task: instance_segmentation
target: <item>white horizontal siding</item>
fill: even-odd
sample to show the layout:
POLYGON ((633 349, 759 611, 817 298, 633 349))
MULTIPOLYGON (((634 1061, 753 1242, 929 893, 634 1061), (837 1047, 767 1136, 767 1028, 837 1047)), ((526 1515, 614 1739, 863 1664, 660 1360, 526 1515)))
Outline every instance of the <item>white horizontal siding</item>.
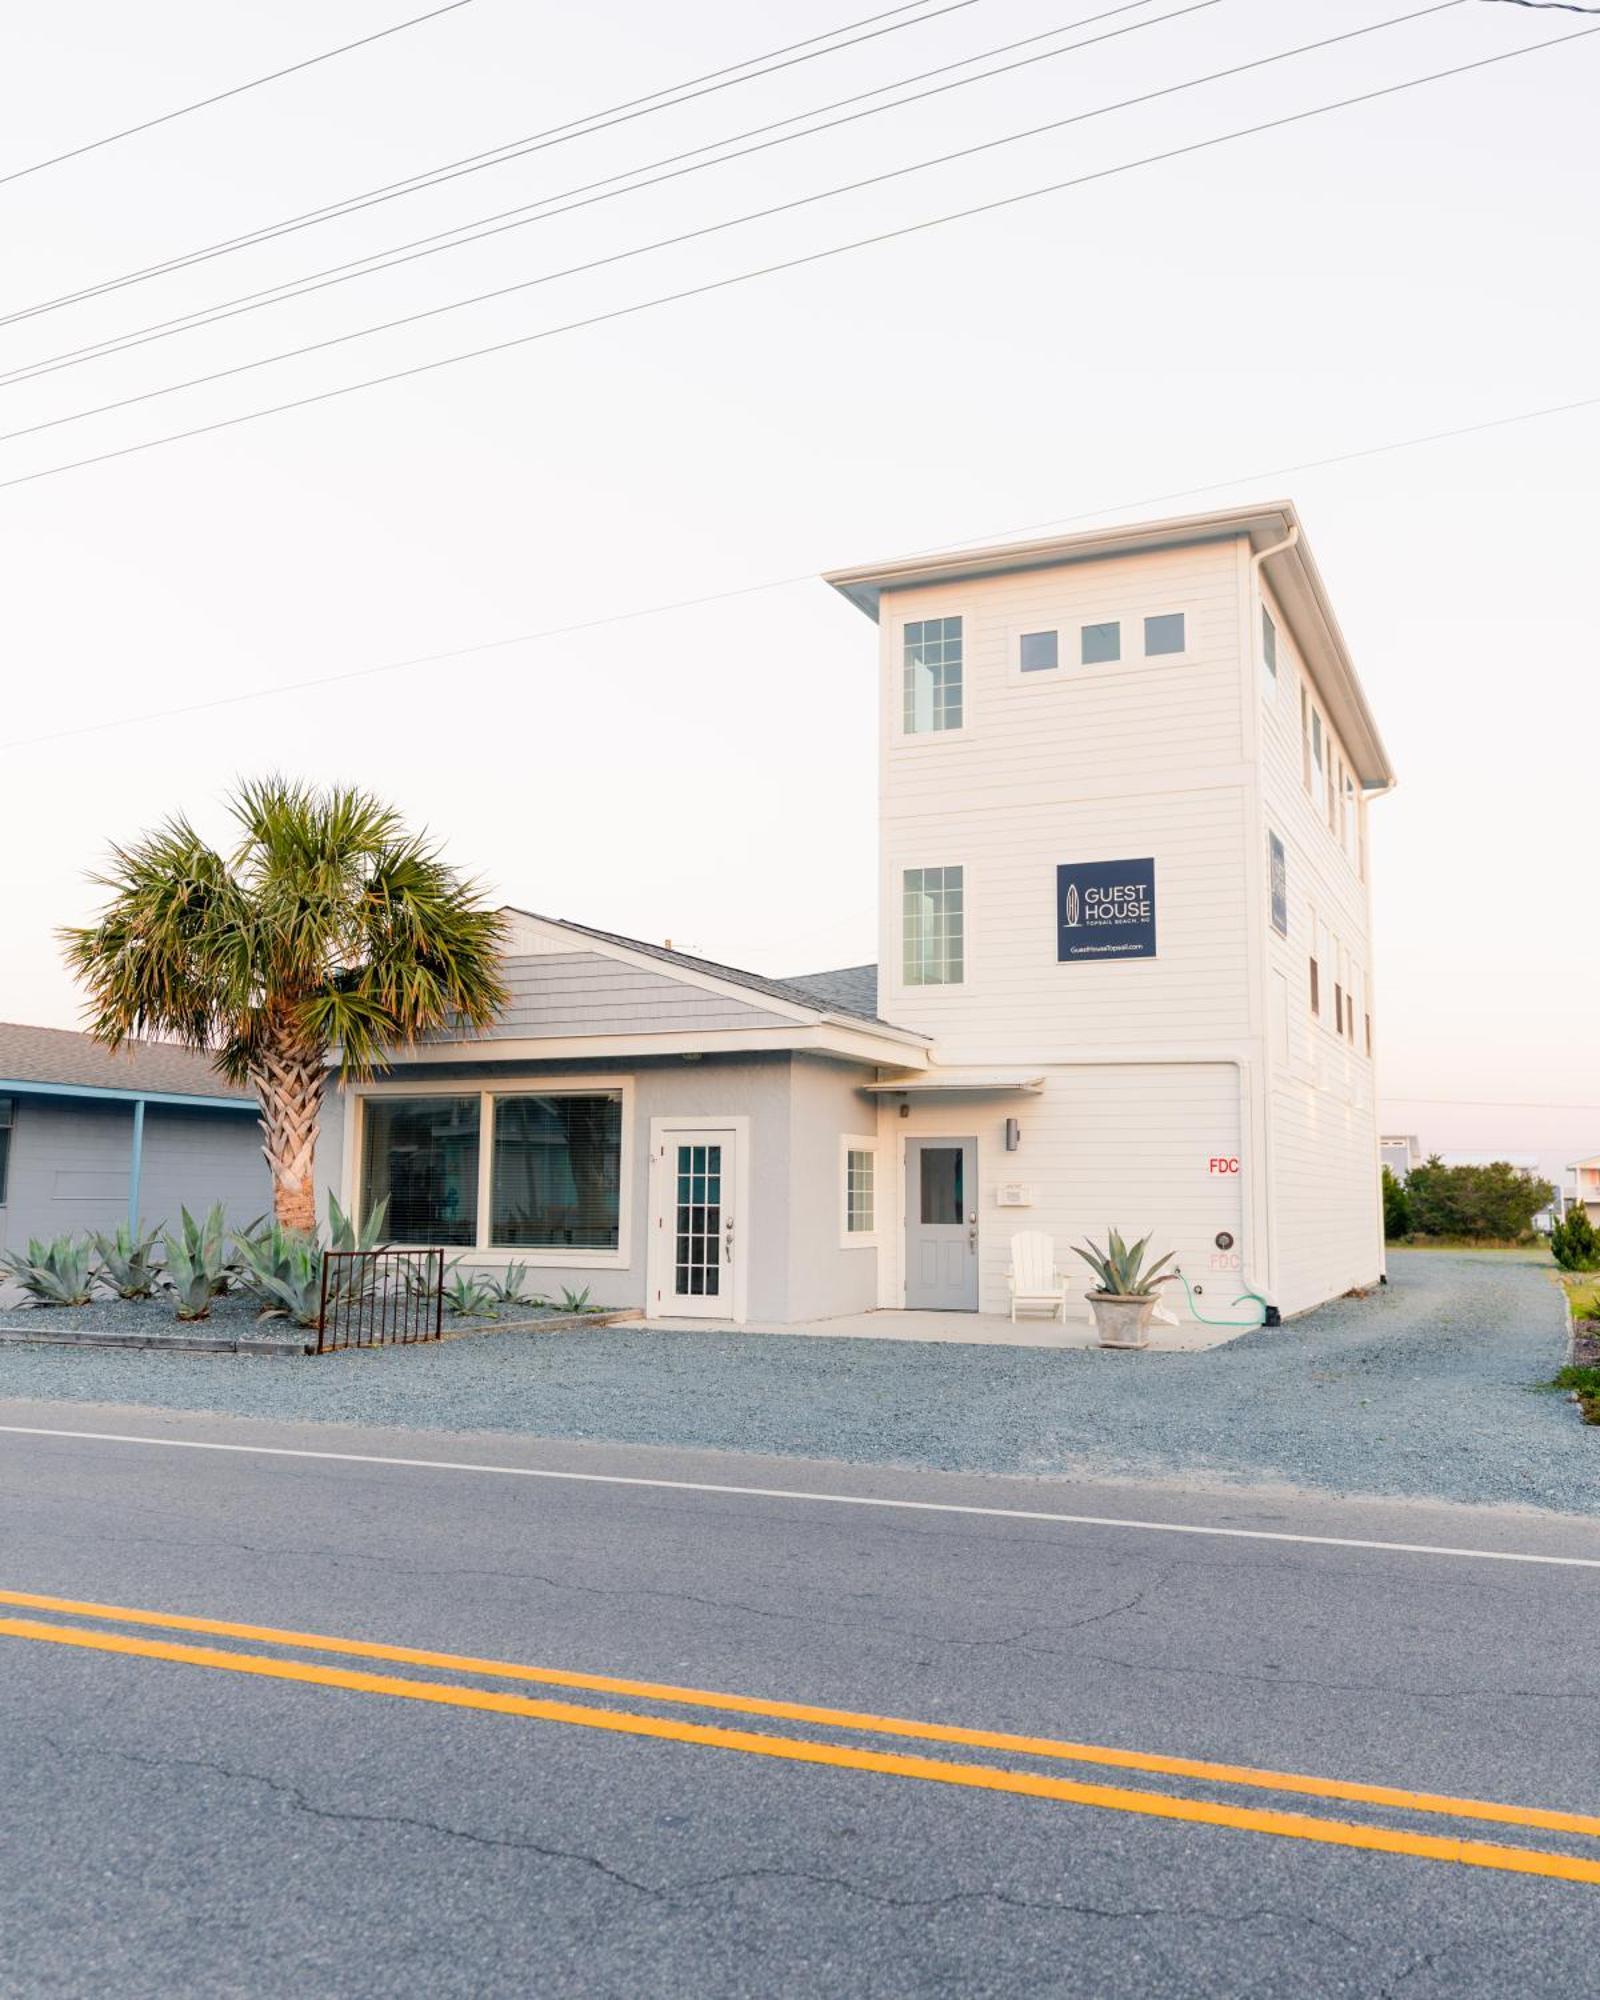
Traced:
POLYGON ((1248 917, 1241 871, 1245 830, 1244 793, 1234 789, 1187 794, 1156 792, 1138 798, 1025 805, 1002 811, 947 810, 935 821, 894 821, 884 827, 884 957, 880 973, 880 1007, 886 1017, 938 1036, 941 1062, 1047 1058, 1079 1048, 1236 1038, 1249 1032, 1248 917), (1096 963, 1057 961, 1056 867, 1063 862, 1148 858, 1155 863, 1157 957, 1096 963), (965 977, 959 986, 904 986, 900 933, 903 872, 909 868, 963 867, 965 977))
MULTIPOLYGON (((884 1251, 886 1303, 898 1304, 903 1296, 906 1138, 977 1138, 979 1157, 978 1221, 981 1311, 1007 1312, 1011 1236, 1024 1230, 1042 1230, 1054 1237, 1057 1263, 1069 1280, 1074 1312, 1087 1317, 1084 1295, 1093 1279, 1071 1248, 1086 1239, 1102 1244, 1113 1226, 1129 1240, 1154 1232, 1154 1254, 1175 1251, 1192 1282, 1202 1286, 1200 1310, 1227 1316, 1243 1281, 1239 1271, 1244 1252, 1239 1176, 1211 1173, 1210 1160, 1240 1153, 1239 1072, 1229 1063, 1099 1065, 1049 1070, 1042 1095, 966 1098, 930 1105, 912 1098, 908 1117, 887 1104, 880 1127, 882 1155, 900 1190, 884 1251), (1000 1208, 996 1189, 1014 1181, 1032 1189, 1032 1206, 1000 1208), (1019 1119, 1022 1143, 1013 1154, 1004 1150, 1004 1120, 1010 1115, 1019 1119), (1213 1241, 1220 1231, 1235 1237, 1233 1252, 1220 1252, 1213 1241)), ((1168 1305, 1182 1317, 1186 1313, 1181 1289, 1169 1288, 1168 1305)))

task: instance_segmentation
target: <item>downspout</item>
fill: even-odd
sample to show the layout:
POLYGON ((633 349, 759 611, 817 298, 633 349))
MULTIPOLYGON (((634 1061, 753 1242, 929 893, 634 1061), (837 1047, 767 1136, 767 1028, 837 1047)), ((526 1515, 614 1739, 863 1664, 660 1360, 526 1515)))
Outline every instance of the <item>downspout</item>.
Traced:
MULTIPOLYGON (((1300 540, 1300 528, 1296 522, 1282 540, 1253 554, 1250 561, 1251 601, 1253 606, 1262 604, 1261 587, 1262 568, 1267 559, 1293 549, 1300 540)), ((1243 1271, 1245 1290, 1241 1297, 1255 1297, 1263 1307, 1263 1325, 1274 1326, 1281 1324, 1280 1308, 1271 1298, 1270 1288, 1253 1281, 1247 1265, 1243 1271)), ((1269 1200, 1275 1183, 1273 1173, 1273 1122, 1270 1102, 1263 1106, 1262 1140, 1263 1150, 1262 1167, 1269 1200)), ((1239 1061, 1241 1140, 1248 1130, 1251 1101, 1250 1080, 1247 1065, 1239 1061)), ((1270 986, 1269 993, 1262 998, 1268 1009, 1267 1033, 1270 1039, 1270 986)), ((1259 640, 1259 631, 1250 635, 1251 659, 1259 640)), ((1257 790, 1259 795, 1260 776, 1258 759, 1257 790)), ((1270 1235, 1273 1225, 1269 1215, 1268 1230, 1270 1235)), ((1269 1255, 1269 1264, 1277 1260, 1269 1255)))

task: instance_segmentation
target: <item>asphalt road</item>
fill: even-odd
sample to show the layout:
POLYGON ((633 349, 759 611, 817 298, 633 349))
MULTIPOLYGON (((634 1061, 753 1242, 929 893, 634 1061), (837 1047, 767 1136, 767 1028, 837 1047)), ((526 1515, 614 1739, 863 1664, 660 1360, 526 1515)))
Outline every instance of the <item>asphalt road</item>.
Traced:
POLYGON ((0 1425, 139 1434, 154 1444, 0 1432, 0 1993, 32 1995, 726 1995, 1423 1996, 1587 1995, 1600 1961, 1600 1820, 1582 1829, 1462 1812, 1463 1799, 1578 1816, 1600 1812, 1593 1748, 1600 1529, 1558 1516, 1281 1495, 988 1478, 518 1439, 225 1421, 178 1414, 10 1402, 0 1425), (1148 1755, 1143 1767, 1063 1754, 1061 1744, 1148 1755), (1432 1811, 1345 1786, 1437 1794, 1432 1811), (179 1440, 278 1447, 278 1453, 184 1449, 179 1440), (573 1687, 547 1670, 648 1684, 573 1687), (252 1632, 152 1624, 173 1614, 252 1632), (475 1466, 602 1475, 558 1480, 475 1466))

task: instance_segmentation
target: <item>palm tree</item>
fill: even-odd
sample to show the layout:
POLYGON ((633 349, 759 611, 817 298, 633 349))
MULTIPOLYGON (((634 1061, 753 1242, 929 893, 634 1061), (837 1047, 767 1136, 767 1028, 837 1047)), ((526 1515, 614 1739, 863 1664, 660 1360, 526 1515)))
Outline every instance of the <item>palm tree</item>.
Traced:
POLYGON ((278 1222, 303 1231, 315 1228, 313 1165, 319 1114, 334 1055, 341 1080, 369 1075, 390 1051, 448 1023, 483 1028, 507 998, 498 971, 504 919, 482 903, 476 886, 445 865, 426 836, 407 832, 395 810, 358 788, 319 789, 273 776, 241 785, 228 804, 243 837, 231 856, 215 851, 179 815, 128 848, 115 847, 111 872, 91 878, 113 893, 97 924, 61 932, 68 960, 90 996, 89 1033, 114 1048, 133 1036, 158 1035, 213 1053, 228 1078, 256 1089, 278 1222))

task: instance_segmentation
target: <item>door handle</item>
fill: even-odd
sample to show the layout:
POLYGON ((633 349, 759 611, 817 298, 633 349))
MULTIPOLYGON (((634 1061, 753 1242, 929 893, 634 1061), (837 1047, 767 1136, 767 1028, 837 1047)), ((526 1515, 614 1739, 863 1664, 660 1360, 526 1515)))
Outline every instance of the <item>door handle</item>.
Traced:
POLYGON ((733 1217, 729 1216, 724 1223, 724 1260, 725 1264, 731 1265, 734 1259, 733 1251, 734 1233, 733 1217))
POLYGON ((975 1252, 977 1248, 977 1218, 975 1214, 969 1217, 968 1234, 969 1248, 975 1252))

